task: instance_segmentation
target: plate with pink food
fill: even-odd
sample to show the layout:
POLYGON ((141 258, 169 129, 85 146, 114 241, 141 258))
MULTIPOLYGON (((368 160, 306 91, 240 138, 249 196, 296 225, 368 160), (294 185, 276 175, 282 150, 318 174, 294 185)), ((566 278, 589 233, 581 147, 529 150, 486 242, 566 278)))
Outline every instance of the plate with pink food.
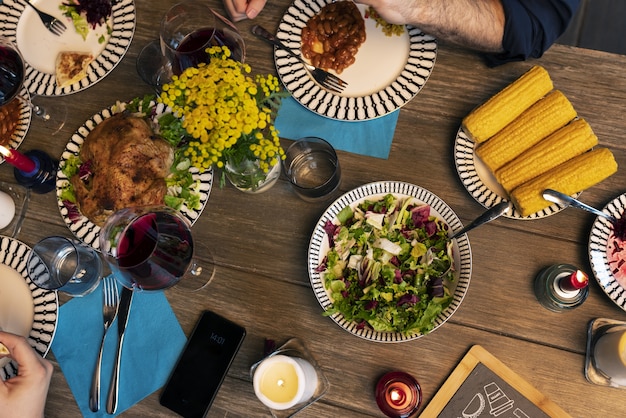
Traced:
POLYGON ((621 308, 626 311, 626 237, 624 233, 619 231, 624 229, 623 220, 626 210, 626 192, 611 201, 601 210, 617 219, 617 229, 607 218, 597 217, 592 226, 589 241, 589 259, 593 273, 600 286, 610 299, 621 308))

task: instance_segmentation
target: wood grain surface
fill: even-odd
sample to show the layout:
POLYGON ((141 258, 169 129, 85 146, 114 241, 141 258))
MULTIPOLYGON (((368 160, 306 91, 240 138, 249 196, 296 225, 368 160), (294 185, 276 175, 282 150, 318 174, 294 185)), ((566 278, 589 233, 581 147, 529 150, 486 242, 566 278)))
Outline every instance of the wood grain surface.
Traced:
MULTIPOLYGON (((626 320, 625 312, 615 305, 592 278, 589 298, 578 310, 559 314, 545 310, 536 300, 532 288, 533 278, 542 267, 565 261, 591 272, 587 252, 587 242, 594 216, 572 208, 540 220, 524 221, 502 218, 469 233, 474 265, 469 291, 459 309, 446 324, 428 336, 403 344, 380 344, 356 338, 325 317, 310 287, 306 265, 307 247, 314 225, 329 203, 305 203, 293 193, 284 177, 271 190, 259 195, 244 194, 229 186, 213 188, 208 204, 192 232, 212 248, 217 265, 216 277, 209 287, 195 294, 183 294, 173 289, 165 292, 187 336, 201 311, 209 308, 245 326, 248 334, 208 415, 212 417, 265 417, 271 414, 255 397, 248 368, 261 358, 265 337, 281 342, 295 336, 302 339, 316 358, 331 384, 325 397, 298 415, 304 417, 333 417, 382 416, 373 397, 376 379, 389 370, 405 370, 420 380, 426 405, 469 349, 478 343, 538 390, 574 417, 626 416, 626 391, 589 384, 584 375, 587 324, 598 317, 626 320)), ((466 224, 484 210, 464 188, 453 165, 453 142, 463 116, 538 62, 548 70, 557 88, 564 92, 599 137, 600 145, 611 148, 620 166, 618 173, 580 195, 586 203, 600 207, 625 191, 626 133, 626 99, 625 56, 558 45, 550 48, 541 59, 488 68, 479 54, 440 42, 435 69, 422 91, 401 110, 389 158, 384 160, 339 151, 343 177, 343 192, 372 181, 395 180, 410 182, 427 189, 444 199, 466 224)), ((68 120, 62 131, 52 137, 40 120, 34 120, 20 151, 39 148, 59 157, 72 133, 92 115, 116 102, 152 92, 137 75, 134 61, 144 44, 157 37, 160 17, 175 2, 136 0, 137 25, 133 41, 123 61, 103 80, 81 93, 49 99, 50 104, 62 103, 68 107, 68 120)), ((278 0, 269 2, 257 20, 237 23, 247 45, 247 61, 256 73, 275 72, 272 49, 249 32, 255 22, 274 32, 290 1, 278 0)), ((72 236, 59 215, 54 193, 33 195, 19 239, 31 246, 43 237, 54 234, 72 236)), ((46 417, 73 417, 81 414, 57 363, 46 406, 46 417)), ((174 415, 158 403, 159 390, 121 415, 127 417, 162 417, 174 415)), ((0 180, 13 181, 12 168, 7 164, 0 165, 0 180)), ((220 0, 210 0, 209 5, 224 13, 220 0)))

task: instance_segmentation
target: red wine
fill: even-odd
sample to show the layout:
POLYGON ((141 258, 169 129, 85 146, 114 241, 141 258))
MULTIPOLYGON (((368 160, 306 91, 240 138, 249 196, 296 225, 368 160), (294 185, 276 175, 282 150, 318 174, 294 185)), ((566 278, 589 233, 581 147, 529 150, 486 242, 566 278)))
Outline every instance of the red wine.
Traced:
POLYGON ((174 285, 185 273, 192 260, 193 254, 193 242, 190 229, 184 222, 171 214, 163 212, 158 212, 142 215, 125 228, 118 243, 117 258, 120 273, 133 283, 138 289, 153 290, 163 289, 174 285))
POLYGON ((0 45, 0 106, 7 104, 19 93, 22 85, 24 74, 24 65, 20 54, 12 48, 4 45, 0 45))
POLYGON ((212 46, 227 46, 231 52, 231 58, 238 61, 242 61, 242 50, 240 46, 234 38, 229 33, 211 28, 204 28, 195 31, 185 37, 177 47, 172 68, 174 74, 179 75, 187 68, 198 65, 200 63, 209 61, 209 56, 205 50, 212 46))

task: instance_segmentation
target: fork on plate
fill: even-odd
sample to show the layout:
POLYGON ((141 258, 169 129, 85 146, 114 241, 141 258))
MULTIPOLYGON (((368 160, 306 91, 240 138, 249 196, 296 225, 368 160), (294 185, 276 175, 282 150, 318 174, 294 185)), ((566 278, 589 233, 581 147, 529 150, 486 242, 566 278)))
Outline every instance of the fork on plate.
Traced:
POLYGON ((109 276, 103 279, 103 314, 104 330, 99 353, 91 384, 89 402, 89 406, 92 412, 98 412, 100 405, 100 379, 101 365, 104 343, 108 329, 117 316, 119 303, 119 294, 116 280, 113 276, 109 276))
POLYGON ((268 31, 259 25, 255 25, 251 28, 251 32, 255 35, 269 43, 283 50, 301 62, 317 83, 326 89, 332 92, 341 93, 347 85, 347 83, 335 75, 320 68, 314 66, 306 62, 301 56, 297 54, 291 49, 285 45, 268 31))
POLYGON ((32 7, 36 11, 44 25, 49 31, 58 36, 59 36, 67 29, 65 24, 60 20, 53 16, 41 11, 32 4, 31 4, 29 0, 25 0, 25 3, 32 7))

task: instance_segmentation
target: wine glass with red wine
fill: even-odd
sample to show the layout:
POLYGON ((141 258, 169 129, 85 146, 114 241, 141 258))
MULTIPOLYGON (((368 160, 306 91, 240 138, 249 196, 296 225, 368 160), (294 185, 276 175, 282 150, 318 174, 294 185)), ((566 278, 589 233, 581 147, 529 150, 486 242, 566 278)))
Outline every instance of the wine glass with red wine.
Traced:
POLYGON ((43 120, 46 125, 56 133, 65 124, 66 118, 66 113, 61 111, 64 107, 59 107, 56 112, 52 112, 40 105, 36 105, 29 97, 23 97, 19 94, 22 88, 25 76, 25 67, 24 60, 19 50, 15 44, 6 38, 0 36, 0 107, 6 105, 14 99, 18 99, 23 103, 31 108, 32 112, 43 120))
POLYGON ((122 209, 111 215, 100 230, 99 237, 100 250, 120 283, 129 289, 150 291, 166 289, 178 284, 186 290, 199 290, 206 286, 213 277, 214 269, 212 255, 206 247, 194 241, 189 221, 178 211, 166 206, 146 206, 122 209), (198 256, 202 256, 203 262, 199 261, 198 256))
POLYGON ((168 83, 173 75, 180 75, 185 69, 210 60, 206 49, 212 46, 227 46, 231 52, 231 58, 242 63, 245 59, 245 44, 237 28, 226 18, 216 12, 206 5, 198 2, 185 1, 171 7, 161 20, 159 41, 154 41, 145 46, 137 58, 137 69, 142 79, 158 91, 162 85, 168 83), (161 55, 155 54, 160 49, 161 55))

